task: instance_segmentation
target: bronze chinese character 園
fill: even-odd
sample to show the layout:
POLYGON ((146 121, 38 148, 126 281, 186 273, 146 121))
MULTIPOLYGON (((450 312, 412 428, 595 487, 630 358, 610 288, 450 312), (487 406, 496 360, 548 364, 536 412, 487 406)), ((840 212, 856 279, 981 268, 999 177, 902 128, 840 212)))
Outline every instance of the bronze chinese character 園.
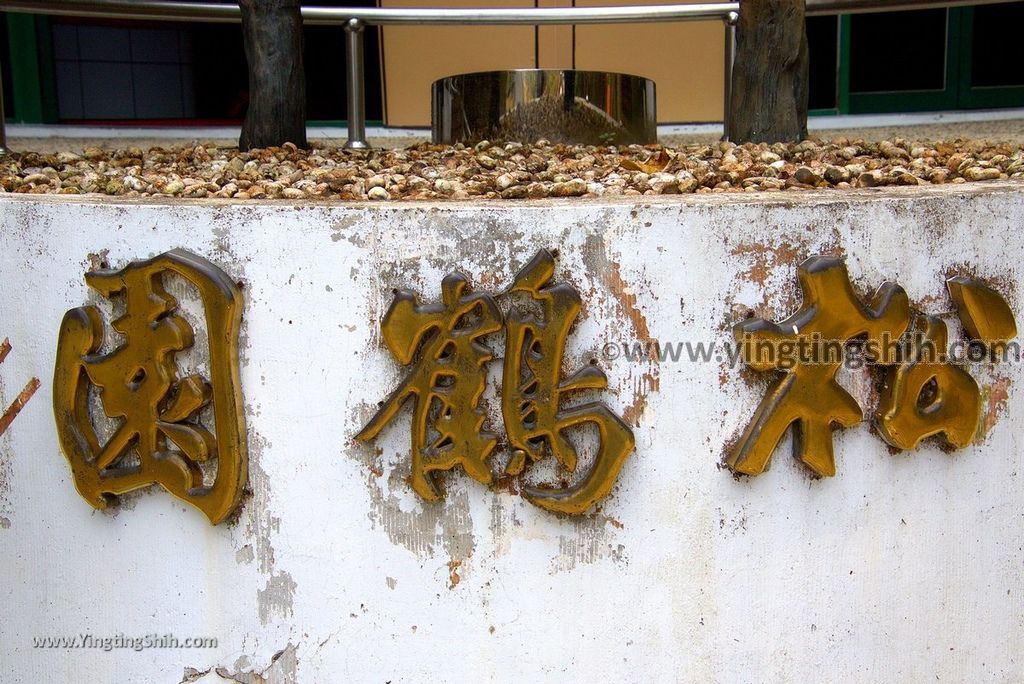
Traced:
POLYGON ((104 351, 104 320, 98 308, 89 306, 68 310, 61 325, 54 376, 54 410, 60 444, 69 463, 78 492, 95 508, 106 508, 110 497, 155 484, 202 511, 214 525, 226 518, 238 503, 247 479, 247 450, 238 363, 238 340, 242 311, 242 291, 226 274, 209 261, 182 250, 174 250, 145 261, 132 263, 119 270, 99 270, 86 273, 86 283, 106 299, 123 301, 123 313, 110 324, 123 340, 112 350, 104 351), (193 328, 177 311, 178 301, 165 290, 164 277, 171 274, 182 277, 200 294, 209 346, 209 379, 195 373, 179 379, 176 355, 193 347, 193 328), (108 440, 101 442, 92 414, 91 390, 96 393, 104 414, 116 424, 108 440), (201 423, 200 414, 209 406, 213 431, 201 423), (212 471, 215 460, 215 477, 207 484, 203 466, 212 471))

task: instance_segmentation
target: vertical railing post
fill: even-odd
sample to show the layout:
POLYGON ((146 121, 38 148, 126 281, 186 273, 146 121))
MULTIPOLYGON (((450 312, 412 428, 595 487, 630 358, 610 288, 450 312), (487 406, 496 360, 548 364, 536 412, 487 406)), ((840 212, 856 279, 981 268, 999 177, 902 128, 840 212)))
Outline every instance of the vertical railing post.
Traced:
POLYGON ((370 147, 366 141, 365 120, 364 58, 363 41, 363 33, 365 25, 360 19, 352 18, 345 24, 347 63, 348 139, 345 148, 352 149, 364 149, 370 147))
POLYGON ((724 95, 723 118, 723 140, 729 140, 731 135, 730 126, 732 115, 731 109, 732 91, 732 75, 735 58, 736 38, 736 27, 739 17, 738 13, 734 11, 729 13, 723 18, 725 38, 724 63, 724 95))

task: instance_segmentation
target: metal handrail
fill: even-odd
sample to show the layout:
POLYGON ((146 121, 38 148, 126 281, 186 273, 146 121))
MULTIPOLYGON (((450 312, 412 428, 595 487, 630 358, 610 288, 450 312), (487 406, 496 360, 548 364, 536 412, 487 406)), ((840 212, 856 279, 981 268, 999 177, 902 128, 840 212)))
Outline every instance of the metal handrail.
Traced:
MULTIPOLYGON (((358 8, 332 7, 301 7, 303 22, 314 25, 343 25, 346 34, 348 114, 348 148, 366 148, 365 131, 365 105, 363 69, 363 28, 368 25, 466 25, 470 24, 511 25, 589 24, 681 21, 719 19, 726 21, 727 32, 734 24, 739 2, 646 6, 575 8, 480 9, 358 8)), ((167 2, 151 0, 0 0, 0 10, 54 15, 108 18, 207 22, 238 22, 241 18, 240 8, 234 4, 211 4, 199 2, 167 2)), ((730 78, 726 73, 726 106, 728 110, 730 78)), ((0 119, 0 151, 3 147, 2 119, 0 119)), ((734 44, 727 37, 727 46, 734 44)))
MULTIPOLYGON (((454 25, 480 23, 498 25, 578 24, 681 21, 696 19, 717 19, 738 8, 738 3, 718 3, 642 6, 575 8, 495 8, 477 9, 301 7, 303 22, 312 24, 343 25, 353 18, 369 25, 454 25)), ((201 2, 165 2, 161 0, 67 0, 60 2, 49 0, 2 0, 0 6, 3 10, 55 15, 129 19, 154 19, 215 22, 238 22, 242 16, 237 4, 213 4, 201 2)))

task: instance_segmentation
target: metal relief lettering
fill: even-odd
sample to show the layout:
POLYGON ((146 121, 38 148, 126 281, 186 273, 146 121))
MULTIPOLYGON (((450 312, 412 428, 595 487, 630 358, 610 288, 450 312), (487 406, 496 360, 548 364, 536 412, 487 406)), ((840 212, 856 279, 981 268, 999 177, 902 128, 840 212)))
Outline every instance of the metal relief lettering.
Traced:
POLYGON ((493 482, 487 461, 496 444, 496 436, 483 430, 484 416, 480 403, 486 380, 485 364, 492 358, 491 351, 478 340, 501 329, 501 315, 492 297, 487 294, 468 294, 469 284, 465 276, 454 272, 442 280, 442 304, 420 305, 414 293, 404 289, 397 293, 381 324, 382 334, 388 348, 403 365, 411 365, 419 350, 418 361, 405 379, 356 438, 362 441, 373 440, 410 397, 414 399, 412 435, 412 486, 419 495, 431 501, 441 498, 441 492, 432 478, 433 471, 447 471, 459 464, 473 478, 485 484, 493 482))
POLYGON ((903 450, 913 449, 923 438, 942 433, 949 444, 957 448, 964 448, 973 440, 981 416, 981 394, 976 381, 963 369, 950 363, 939 362, 934 351, 948 349, 948 334, 946 324, 935 316, 926 316, 924 336, 914 342, 910 358, 889 370, 880 402, 876 423, 880 435, 889 444, 903 450))
POLYGON ((355 438, 365 442, 375 439, 408 398, 415 397, 412 442, 412 488, 427 500, 437 500, 441 494, 429 473, 460 465, 476 480, 489 485, 494 479, 487 461, 498 440, 483 429, 484 415, 480 403, 485 381, 485 364, 493 358, 480 339, 505 327, 507 335, 502 384, 502 414, 513 453, 505 472, 516 477, 550 451, 565 471, 575 472, 578 453, 563 431, 590 422, 598 427, 600 443, 592 465, 576 484, 563 487, 523 486, 524 497, 547 510, 580 515, 609 493, 624 462, 635 444, 629 427, 603 404, 592 402, 562 410, 562 394, 585 389, 603 389, 608 384, 602 371, 591 365, 566 378, 561 378, 562 359, 569 330, 581 309, 579 293, 567 283, 553 283, 554 256, 543 249, 516 276, 508 292, 526 293, 541 308, 541 315, 512 311, 505 321, 490 294, 468 294, 468 280, 460 274, 449 274, 442 282, 442 304, 420 305, 412 292, 399 290, 381 324, 386 346, 403 365, 415 364, 411 372, 355 438))
MULTIPOLYGON (((764 471, 776 446, 790 425, 794 426, 794 451, 818 475, 833 475, 832 424, 850 427, 864 419, 861 407, 834 379, 844 360, 848 341, 861 338, 865 357, 871 364, 887 367, 874 420, 880 436, 892 446, 902 450, 912 449, 929 436, 942 435, 953 448, 964 448, 975 438, 981 418, 981 393, 977 382, 956 360, 946 324, 940 317, 912 313, 905 291, 891 282, 880 288, 867 308, 855 296, 844 264, 837 259, 813 256, 798 268, 804 300, 798 313, 778 324, 754 318, 737 324, 733 330, 745 364, 758 371, 780 370, 784 372, 767 393, 737 444, 726 457, 726 463, 736 472, 755 475, 764 471), (915 318, 921 328, 904 340, 915 318)), ((972 344, 991 347, 993 360, 1016 335, 1016 322, 1004 297, 976 279, 959 277, 947 280, 947 287, 972 344)))
POLYGON ((109 324, 122 338, 114 349, 104 350, 104 320, 98 308, 89 305, 66 312, 60 329, 54 378, 54 411, 60 444, 69 463, 78 492, 95 508, 106 508, 110 497, 155 484, 202 511, 214 525, 225 519, 238 504, 247 479, 247 447, 239 375, 238 340, 242 311, 242 295, 238 286, 211 262, 182 250, 174 250, 146 261, 134 262, 119 270, 98 270, 85 274, 87 284, 108 300, 120 299, 124 313, 109 324), (179 377, 176 355, 194 346, 193 328, 178 312, 178 301, 165 290, 164 277, 170 273, 184 278, 200 296, 208 338, 209 378, 196 374, 179 377), (101 442, 92 413, 97 401, 106 417, 116 423, 109 439, 101 442), (199 415, 204 412, 211 416, 213 425, 203 425, 199 415), (99 400, 90 400, 91 390, 99 400))
POLYGON ((599 450, 587 475, 575 485, 561 489, 541 487, 523 487, 524 496, 534 504, 553 511, 572 514, 583 513, 610 491, 625 460, 634 447, 634 438, 628 426, 605 405, 591 402, 566 409, 560 407, 563 394, 586 389, 605 389, 608 378, 594 365, 585 366, 566 379, 561 379, 562 359, 569 330, 582 307, 579 293, 567 283, 550 283, 554 273, 554 257, 543 249, 515 278, 510 291, 527 293, 542 306, 542 318, 512 311, 506 322, 507 335, 502 394, 502 409, 506 431, 514 451, 507 472, 515 476, 523 471, 527 457, 532 464, 543 457, 547 447, 565 470, 575 472, 577 464, 577 452, 563 433, 569 427, 591 422, 598 427, 600 438, 599 450))
POLYGON ((811 257, 798 270, 804 303, 794 315, 778 324, 760 319, 751 319, 736 325, 733 333, 741 347, 744 362, 756 371, 782 370, 785 374, 773 383, 726 462, 736 472, 755 475, 764 471, 774 450, 790 426, 794 426, 794 454, 817 474, 828 477, 835 474, 832 435, 833 423, 849 428, 863 420, 863 411, 852 396, 836 382, 835 377, 842 363, 844 349, 832 347, 864 334, 880 348, 886 338, 897 341, 910 323, 910 310, 907 295, 899 285, 887 283, 878 290, 868 308, 863 305, 854 293, 844 262, 828 257, 811 257), (794 362, 792 347, 801 346, 801 359, 794 362), (803 355, 803 347, 809 347, 810 355, 803 355))
MULTIPOLYGON (((974 438, 981 419, 981 393, 977 383, 969 373, 950 359, 947 325, 936 316, 923 316, 925 330, 915 338, 906 361, 889 370, 881 397, 876 423, 881 436, 888 444, 903 450, 913 449, 923 439, 941 433, 948 444, 956 448, 965 448, 974 438)), ((948 279, 946 285, 966 333, 973 344, 992 347, 994 361, 1000 347, 1017 336, 1016 324, 1011 310, 1002 295, 977 280, 965 276, 948 279)))
POLYGON ((1001 294, 975 279, 960 276, 947 280, 947 288, 956 307, 958 315, 969 337, 987 345, 999 345, 1015 338, 1017 334, 1016 322, 1008 304, 1001 294))

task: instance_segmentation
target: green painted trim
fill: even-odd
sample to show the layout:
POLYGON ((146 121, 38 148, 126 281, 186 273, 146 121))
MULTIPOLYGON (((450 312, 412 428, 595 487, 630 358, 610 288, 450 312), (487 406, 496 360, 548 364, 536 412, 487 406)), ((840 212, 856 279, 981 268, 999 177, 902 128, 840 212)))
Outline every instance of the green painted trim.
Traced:
POLYGON ((40 85, 40 73, 37 49, 36 18, 31 15, 8 13, 7 24, 12 93, 13 97, 14 121, 24 123, 44 123, 42 96, 40 85))
POLYGON ((849 93, 850 42, 850 15, 843 15, 840 20, 840 60, 838 94, 838 111, 843 114, 907 112, 1008 107, 1024 106, 1024 85, 1016 86, 973 88, 971 82, 973 43, 974 7, 948 9, 947 25, 945 88, 941 90, 868 93, 849 93))
POLYGON ((839 43, 837 95, 837 109, 839 114, 848 114, 850 110, 850 98, 849 85, 850 81, 851 19, 850 15, 841 15, 839 25, 839 43))
POLYGON ((808 111, 808 116, 813 117, 833 116, 839 114, 839 110, 836 108, 823 108, 821 109, 813 109, 808 111))
POLYGON ((894 113, 951 110, 956 108, 955 99, 955 91, 916 91, 912 92, 891 92, 879 93, 851 94, 849 113, 854 114, 879 113, 894 113))
POLYGON ((973 88, 961 93, 961 102, 960 107, 964 109, 978 109, 1009 107, 1019 107, 1024 106, 1024 86, 1005 86, 1007 87, 973 88))
POLYGON ((960 28, 961 44, 960 51, 958 89, 958 107, 964 109, 979 108, 1018 107, 1024 105, 1024 86, 972 87, 972 63, 974 36, 974 7, 963 8, 960 28))
POLYGON ((36 17, 36 27, 38 70, 40 78, 39 84, 42 119, 44 123, 57 123, 59 119, 56 83, 56 68, 52 38, 51 22, 49 17, 36 17))
POLYGON ((965 99, 964 95, 971 89, 972 58, 974 13, 972 7, 962 16, 960 24, 960 48, 959 52, 957 85, 958 91, 958 105, 963 106, 961 102, 965 99))
POLYGON ((877 92, 871 93, 849 93, 848 112, 852 114, 871 113, 892 113, 948 110, 957 109, 960 63, 960 10, 956 8, 947 10, 947 21, 945 61, 944 88, 940 90, 877 92))

